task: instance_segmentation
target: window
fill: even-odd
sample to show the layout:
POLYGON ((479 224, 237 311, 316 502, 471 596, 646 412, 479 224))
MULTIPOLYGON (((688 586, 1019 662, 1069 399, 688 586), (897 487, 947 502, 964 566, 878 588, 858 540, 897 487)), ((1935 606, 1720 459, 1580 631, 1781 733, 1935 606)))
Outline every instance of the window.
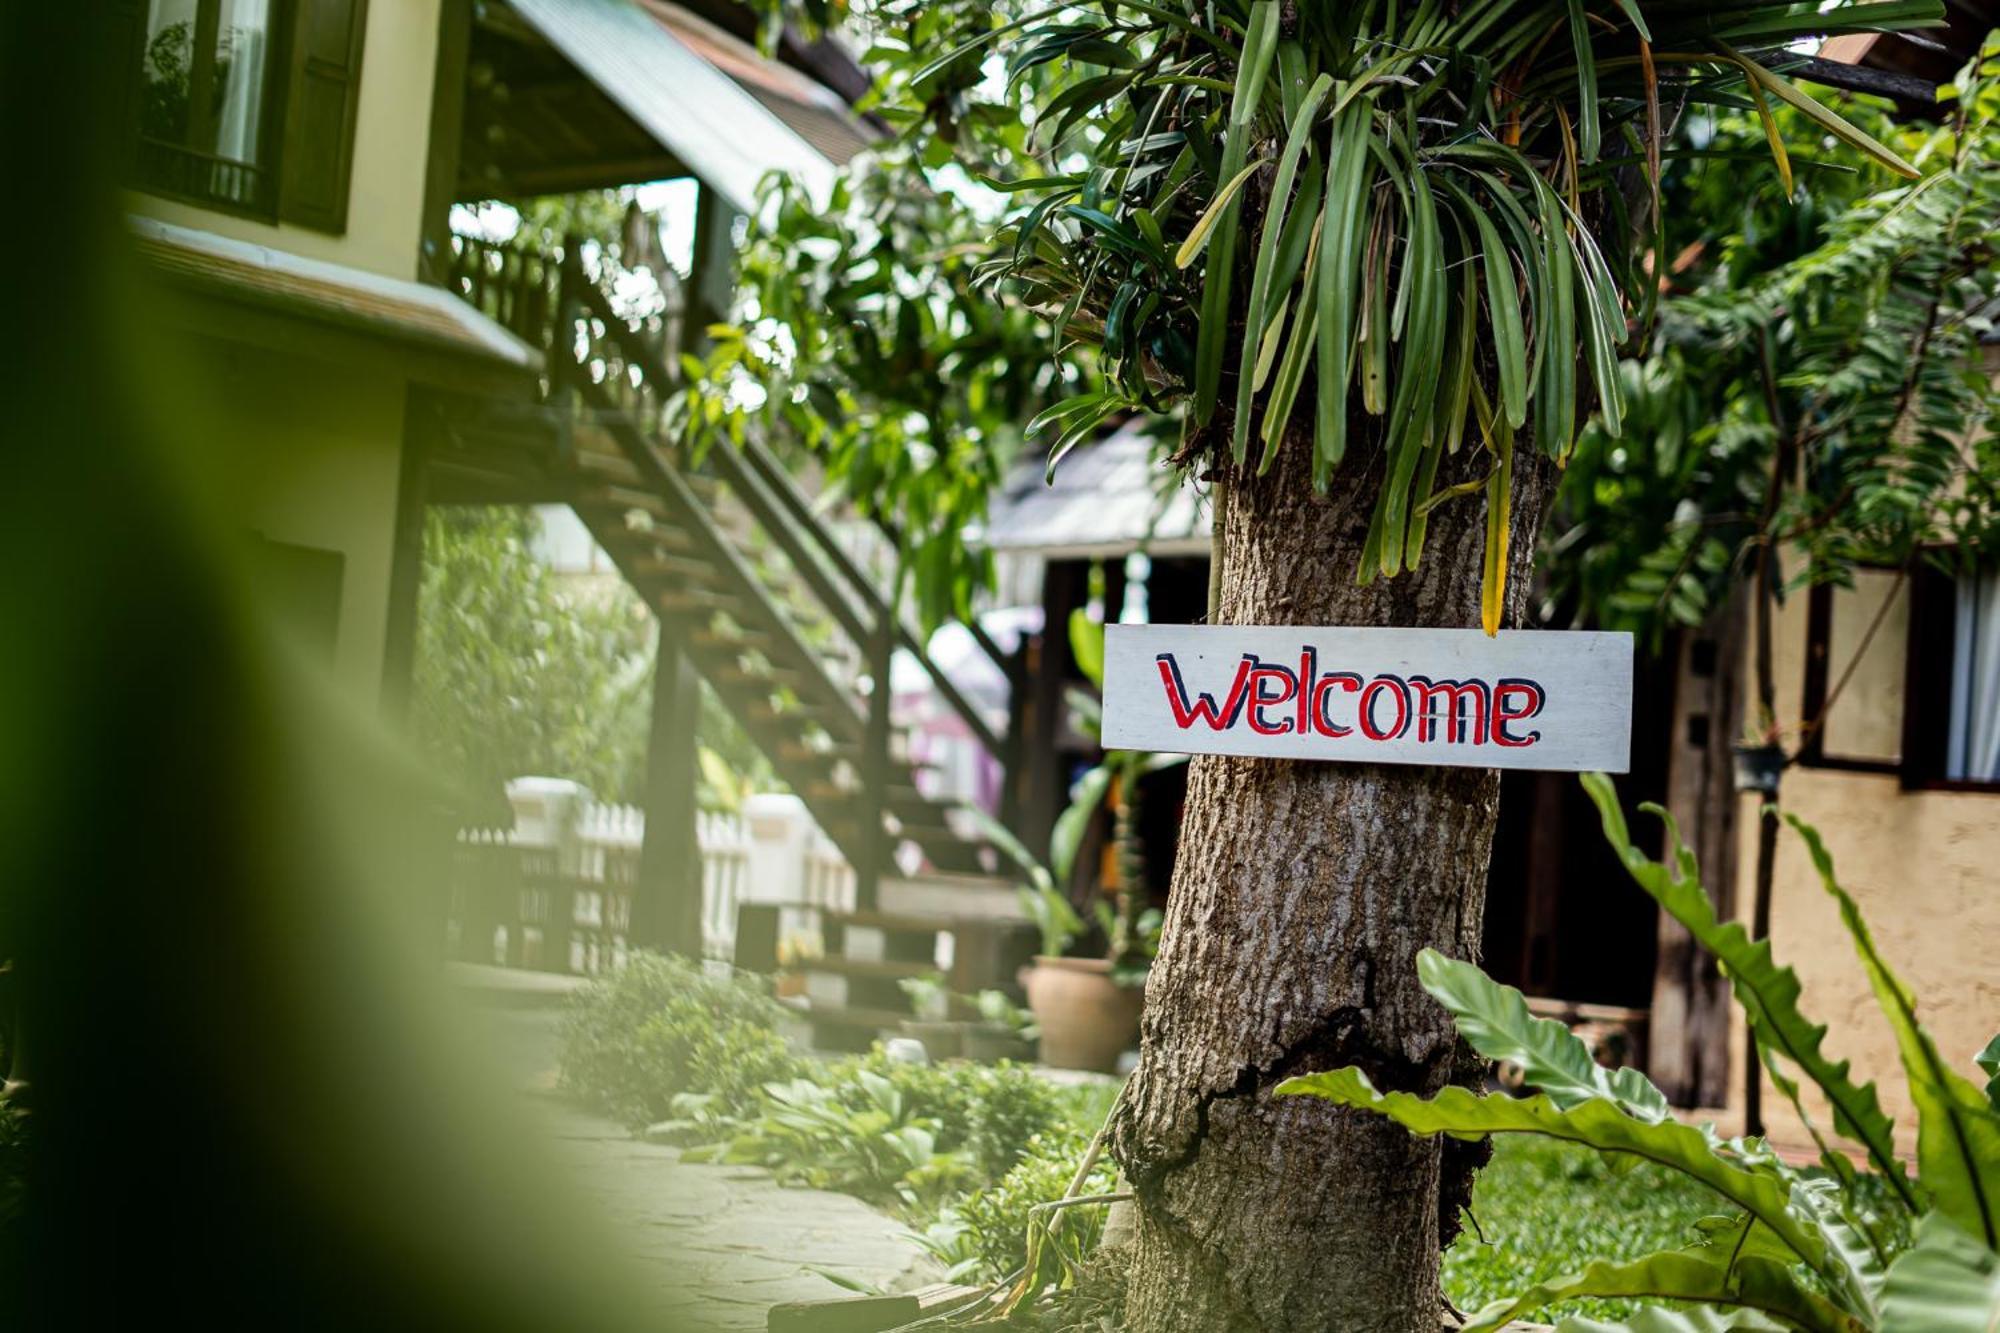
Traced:
POLYGON ((1903 773, 1906 785, 1972 789, 2000 790, 2000 573, 1948 573, 1925 566, 1910 574, 1909 632, 1906 658, 1909 687, 1904 704, 1903 773))
POLYGON ((215 208, 337 233, 345 230, 366 0, 117 0, 119 42, 128 44, 131 87, 132 182, 141 188, 215 208))
POLYGON ((1815 585, 1808 594, 1807 655, 1801 716, 1809 728, 1804 737, 1803 762, 1819 766, 1894 773, 1900 770, 1905 728, 1905 684, 1910 595, 1898 570, 1862 567, 1853 570, 1851 586, 1815 585))
POLYGON ((2000 783, 2000 574, 1991 573, 1954 579, 1952 673, 1944 777, 1952 781, 2000 783))
POLYGON ((139 99, 139 134, 136 168, 142 181, 169 193, 259 213, 272 212, 276 198, 269 127, 274 119, 273 0, 150 0, 139 99))

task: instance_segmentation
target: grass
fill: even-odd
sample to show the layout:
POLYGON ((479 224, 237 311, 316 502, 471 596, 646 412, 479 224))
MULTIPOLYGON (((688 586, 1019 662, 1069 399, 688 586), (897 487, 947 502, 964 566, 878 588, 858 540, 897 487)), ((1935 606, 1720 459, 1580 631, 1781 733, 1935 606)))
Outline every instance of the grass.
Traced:
MULTIPOLYGON (((1615 1168, 1593 1151, 1573 1145, 1515 1135, 1496 1136, 1493 1160, 1476 1180, 1473 1209, 1482 1237, 1469 1226, 1444 1257, 1444 1286, 1453 1304, 1468 1312, 1541 1281, 1570 1274, 1594 1258, 1631 1259, 1656 1250, 1685 1247, 1696 1239, 1692 1224, 1701 1217, 1731 1210, 1722 1201, 1684 1177, 1647 1163, 1615 1168)), ((1537 1318, 1550 1323, 1568 1314, 1608 1319, 1628 1316, 1638 1307, 1630 1301, 1585 1300, 1553 1307, 1537 1318)))

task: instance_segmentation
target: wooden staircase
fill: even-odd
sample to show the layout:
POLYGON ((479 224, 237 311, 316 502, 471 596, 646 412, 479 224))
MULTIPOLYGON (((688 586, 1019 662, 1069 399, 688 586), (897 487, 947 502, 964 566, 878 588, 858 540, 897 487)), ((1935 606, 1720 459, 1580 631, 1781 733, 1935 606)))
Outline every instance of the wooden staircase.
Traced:
MULTIPOLYGON (((857 914, 826 922, 829 960, 809 981, 823 1001, 812 1010, 816 1028, 869 1033, 909 1014, 895 981, 931 970, 941 934, 951 937, 953 986, 1011 985, 1019 926, 1012 866, 956 804, 927 797, 889 710, 888 671, 896 649, 912 654, 970 734, 1005 763, 1006 746, 989 721, 932 660, 870 576, 826 527, 784 467, 758 442, 715 441, 697 462, 660 424, 678 386, 677 312, 640 320, 621 315, 569 248, 560 260, 490 266, 538 287, 531 295, 461 280, 459 292, 546 350, 546 389, 539 404, 486 405, 457 441, 463 450, 538 455, 545 476, 681 644, 690 661, 857 871, 857 914), (862 933, 894 928, 895 949, 873 962, 843 955, 850 923, 862 933)), ((1012 679, 998 648, 972 625, 980 644, 1012 679)))

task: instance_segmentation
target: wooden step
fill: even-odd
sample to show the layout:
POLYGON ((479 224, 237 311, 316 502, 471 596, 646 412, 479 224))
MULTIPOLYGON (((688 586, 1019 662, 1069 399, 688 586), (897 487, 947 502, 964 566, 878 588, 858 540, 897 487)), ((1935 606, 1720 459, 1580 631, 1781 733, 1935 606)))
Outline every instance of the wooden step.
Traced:
POLYGON ((772 637, 763 631, 746 627, 739 627, 726 631, 705 626, 689 631, 688 639, 696 648, 719 649, 753 649, 766 647, 773 643, 772 637))
POLYGON ((1026 921, 1028 917, 1018 895, 1019 881, 1005 876, 961 874, 933 871, 913 878, 885 877, 878 886, 877 901, 880 910, 896 915, 924 917, 945 916, 986 921, 1026 921))
POLYGON ((740 601, 734 596, 722 590, 692 587, 683 584, 658 590, 653 595, 654 604, 664 613, 683 615, 698 612, 711 612, 740 607, 740 601))
POLYGON ((718 689, 739 688, 754 686, 776 687, 785 686, 795 689, 811 683, 811 678, 801 670, 766 662, 753 667, 740 665, 718 669, 710 680, 718 689))
POLYGON ((856 978, 893 981, 927 976, 936 971, 934 962, 927 960, 853 958, 841 956, 830 956, 803 962, 796 970, 805 974, 821 973, 856 978))
POLYGON ((632 557, 626 568, 633 577, 684 582, 704 586, 712 586, 720 580, 720 574, 712 563, 687 554, 652 553, 632 557))
POLYGON ((571 505, 623 509, 638 509, 664 521, 670 514, 669 504, 664 498, 649 490, 634 486, 583 481, 572 492, 570 500, 571 505))

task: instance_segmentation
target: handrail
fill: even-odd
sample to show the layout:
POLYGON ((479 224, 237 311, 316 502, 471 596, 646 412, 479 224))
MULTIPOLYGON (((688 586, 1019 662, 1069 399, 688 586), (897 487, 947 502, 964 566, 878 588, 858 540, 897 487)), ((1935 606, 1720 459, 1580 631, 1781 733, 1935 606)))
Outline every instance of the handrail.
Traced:
MULTIPOLYGON (((820 521, 796 485, 759 442, 746 440, 740 452, 721 442, 708 453, 718 473, 771 535, 850 637, 865 650, 874 640, 876 625, 892 622, 896 642, 911 652, 949 706, 993 759, 1002 760, 1003 742, 986 719, 928 653, 926 647, 820 521), (824 558, 857 594, 868 618, 865 622, 819 565, 824 558), (803 533, 819 548, 816 553, 800 539, 803 533)), ((653 348, 612 311, 595 283, 581 282, 583 298, 620 348, 627 365, 634 366, 660 390, 674 379, 653 348)))
MULTIPOLYGON (((894 616, 893 610, 866 574, 817 519, 803 493, 761 442, 746 438, 740 450, 794 516, 795 520, 819 541, 829 560, 859 592, 868 608, 877 617, 894 616)), ((955 714, 973 731, 975 737, 995 760, 1002 758, 1003 742, 985 719, 929 655, 923 642, 899 616, 895 616, 897 639, 911 651, 955 714)), ((995 662, 1005 672, 1005 663, 983 629, 969 621, 966 625, 980 645, 995 656, 995 662)))

